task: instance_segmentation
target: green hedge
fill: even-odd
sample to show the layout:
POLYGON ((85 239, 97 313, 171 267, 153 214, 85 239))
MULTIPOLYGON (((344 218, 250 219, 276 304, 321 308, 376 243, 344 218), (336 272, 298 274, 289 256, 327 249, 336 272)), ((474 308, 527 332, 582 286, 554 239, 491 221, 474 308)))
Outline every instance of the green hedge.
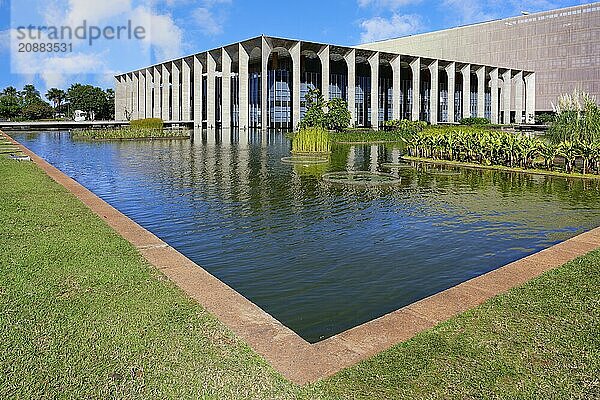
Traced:
POLYGON ((463 118, 458 122, 462 125, 489 125, 491 121, 486 118, 476 117, 469 117, 467 118, 463 118))
POLYGON ((134 120, 130 121, 130 123, 131 127, 136 128, 160 129, 162 129, 164 124, 162 119, 158 118, 145 118, 147 119, 142 119, 134 120))

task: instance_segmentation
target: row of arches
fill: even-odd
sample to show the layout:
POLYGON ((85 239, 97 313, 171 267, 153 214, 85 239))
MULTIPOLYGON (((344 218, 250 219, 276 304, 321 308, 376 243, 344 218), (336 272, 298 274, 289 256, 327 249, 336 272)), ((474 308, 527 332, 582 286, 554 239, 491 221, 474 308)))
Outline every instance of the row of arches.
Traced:
POLYGON ((333 46, 273 39, 269 42, 262 38, 175 61, 169 68, 154 68, 153 73, 139 76, 136 83, 135 74, 125 76, 126 106, 132 106, 131 115, 137 117, 160 116, 166 120, 192 121, 204 127, 276 128, 293 129, 306 112, 305 95, 312 89, 319 89, 326 99, 339 98, 347 101, 356 127, 381 127, 386 121, 394 119, 418 119, 433 123, 457 121, 466 116, 483 116, 491 120, 495 117, 504 121, 503 110, 515 105, 515 112, 507 115, 513 122, 521 122, 524 116, 518 105, 524 103, 525 90, 515 90, 515 96, 522 96, 520 100, 502 102, 504 86, 520 85, 509 69, 508 80, 496 70, 496 83, 492 85, 494 67, 473 67, 456 63, 444 62, 333 46), (145 101, 145 110, 138 106, 145 101))

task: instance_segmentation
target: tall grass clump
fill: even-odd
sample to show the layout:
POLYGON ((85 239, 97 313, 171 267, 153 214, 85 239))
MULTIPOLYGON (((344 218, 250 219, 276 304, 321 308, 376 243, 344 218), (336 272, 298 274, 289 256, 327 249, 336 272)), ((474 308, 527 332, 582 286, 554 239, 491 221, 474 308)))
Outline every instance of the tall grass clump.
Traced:
POLYGON ((325 128, 319 127, 311 127, 302 129, 294 134, 292 141, 292 154, 329 154, 331 151, 331 143, 329 133, 325 128))
POLYGON ((600 109, 594 97, 582 91, 575 90, 572 94, 564 94, 559 97, 557 105, 553 105, 554 110, 556 115, 549 129, 549 135, 553 143, 558 144, 565 141, 570 141, 576 143, 592 143, 600 140, 600 109))

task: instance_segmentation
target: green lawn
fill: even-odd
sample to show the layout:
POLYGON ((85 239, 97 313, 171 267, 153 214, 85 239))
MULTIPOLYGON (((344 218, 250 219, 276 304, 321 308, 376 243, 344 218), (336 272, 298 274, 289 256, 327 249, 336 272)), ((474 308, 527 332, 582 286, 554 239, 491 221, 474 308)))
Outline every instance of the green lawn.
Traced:
POLYGON ((134 248, 32 163, 17 163, 0 156, 0 398, 219 398, 292 398, 321 399, 356 398, 591 398, 600 396, 600 269, 600 252, 594 252, 414 338, 316 385, 298 387, 288 382, 212 316, 187 297, 140 257, 134 248))

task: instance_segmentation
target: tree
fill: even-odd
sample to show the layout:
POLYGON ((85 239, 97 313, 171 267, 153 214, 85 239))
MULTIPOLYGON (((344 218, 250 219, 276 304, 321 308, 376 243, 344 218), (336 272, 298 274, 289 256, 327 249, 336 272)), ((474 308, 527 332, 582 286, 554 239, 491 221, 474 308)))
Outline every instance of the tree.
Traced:
POLYGON ((37 120, 41 119, 50 118, 53 116, 54 112, 53 108, 49 104, 44 101, 40 99, 41 100, 31 102, 30 104, 25 105, 21 111, 21 115, 28 120, 37 120))
POLYGON ((45 97, 54 104, 54 108, 57 112, 60 108, 60 107, 65 100, 66 99, 66 95, 65 91, 62 90, 57 88, 52 88, 47 91, 45 97))
POLYGON ((97 116, 98 119, 107 120, 114 120, 115 111, 114 94, 114 90, 109 88, 105 92, 105 102, 97 116))
POLYGON ((31 84, 26 84, 21 92, 21 96, 23 100, 23 105, 25 106, 42 101, 40 93, 35 87, 35 86, 31 84))
POLYGON ((100 88, 89 85, 73 84, 67 91, 67 98, 70 104, 72 111, 79 110, 86 111, 91 119, 95 119, 95 115, 101 115, 107 106, 107 93, 100 88))
POLYGON ((21 98, 17 89, 11 86, 9 86, 3 90, 0 94, 0 118, 9 119, 13 119, 21 114, 22 104, 21 98))

